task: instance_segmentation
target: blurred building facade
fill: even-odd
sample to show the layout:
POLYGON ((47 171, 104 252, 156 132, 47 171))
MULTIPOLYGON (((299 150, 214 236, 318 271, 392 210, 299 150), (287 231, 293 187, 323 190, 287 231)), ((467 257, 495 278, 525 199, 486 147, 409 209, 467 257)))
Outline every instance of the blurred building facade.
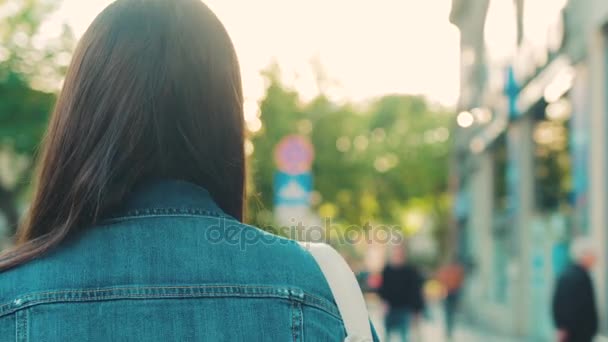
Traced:
POLYGON ((472 320, 501 332, 548 341, 553 337, 550 306, 554 280, 568 261, 568 245, 574 236, 589 235, 600 244, 600 263, 594 274, 603 332, 607 333, 608 283, 608 254, 607 214, 608 138, 608 2, 604 0, 575 1, 559 0, 453 0, 450 19, 461 31, 461 93, 452 167, 455 197, 454 215, 457 222, 459 257, 471 267, 464 300, 465 313, 472 320))

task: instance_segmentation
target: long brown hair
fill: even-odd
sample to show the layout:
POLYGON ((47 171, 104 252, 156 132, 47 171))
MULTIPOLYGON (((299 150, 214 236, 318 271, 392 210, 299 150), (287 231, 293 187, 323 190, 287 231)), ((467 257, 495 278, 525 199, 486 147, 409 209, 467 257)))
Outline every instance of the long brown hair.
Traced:
POLYGON ((200 0, 118 0, 103 11, 94 21, 79 43, 70 66, 44 141, 32 204, 17 234, 15 247, 0 258, 0 270, 6 270, 40 256, 80 230, 92 225, 107 211, 120 204, 135 185, 148 179, 169 178, 185 180, 206 188, 222 209, 239 220, 243 218, 244 174, 244 124, 242 112, 242 88, 237 58, 231 41, 222 24, 200 0))

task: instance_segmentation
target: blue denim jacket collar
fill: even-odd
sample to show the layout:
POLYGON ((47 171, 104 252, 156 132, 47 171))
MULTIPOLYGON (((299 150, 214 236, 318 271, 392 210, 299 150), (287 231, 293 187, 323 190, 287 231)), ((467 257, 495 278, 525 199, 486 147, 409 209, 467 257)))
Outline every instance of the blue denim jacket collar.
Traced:
POLYGON ((128 195, 121 208, 111 213, 108 218, 113 219, 139 216, 158 215, 202 215, 224 217, 234 219, 220 209, 208 191, 202 187, 182 180, 166 179, 146 182, 136 187, 132 193, 128 195))

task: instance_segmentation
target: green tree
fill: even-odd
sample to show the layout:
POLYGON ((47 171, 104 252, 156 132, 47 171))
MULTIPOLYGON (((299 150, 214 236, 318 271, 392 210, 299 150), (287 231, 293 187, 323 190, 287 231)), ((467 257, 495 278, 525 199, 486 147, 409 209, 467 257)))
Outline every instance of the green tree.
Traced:
POLYGON ((67 66, 74 40, 71 32, 65 25, 62 34, 58 37, 47 37, 40 31, 46 17, 58 6, 58 1, 42 0, 0 0, 0 11, 3 15, 0 24, 0 214, 5 218, 8 229, 7 233, 12 234, 16 228, 20 213, 19 204, 26 193, 30 182, 36 151, 46 127, 47 120, 55 98, 54 93, 57 89, 67 66))
POLYGON ((254 148, 254 152, 249 161, 250 177, 249 187, 250 193, 248 203, 248 220, 258 225, 269 227, 272 223, 272 217, 271 213, 273 200, 273 178, 275 167, 273 156, 274 147, 282 137, 297 132, 296 123, 303 115, 299 108, 299 101, 297 93, 282 86, 279 81, 280 73, 276 64, 263 74, 269 82, 265 97, 260 104, 262 130, 251 137, 254 148))
POLYGON ((374 100, 362 107, 348 103, 337 105, 322 95, 308 103, 302 102, 294 91, 281 84, 279 71, 275 67, 265 74, 269 84, 266 95, 261 104, 261 120, 264 127, 252 137, 254 152, 251 159, 251 185, 256 195, 250 199, 249 219, 255 224, 270 225, 273 199, 273 176, 276 167, 273 158, 274 146, 286 135, 296 133, 309 136, 315 148, 315 160, 313 166, 314 187, 317 192, 315 207, 321 217, 331 217, 333 222, 342 226, 354 225, 363 226, 367 223, 377 223, 400 226, 409 231, 419 227, 408 227, 407 213, 413 211, 421 211, 433 221, 434 228, 440 247, 445 241, 449 205, 447 193, 448 173, 448 149, 450 142, 450 112, 439 107, 431 106, 424 98, 413 96, 391 95, 374 100))

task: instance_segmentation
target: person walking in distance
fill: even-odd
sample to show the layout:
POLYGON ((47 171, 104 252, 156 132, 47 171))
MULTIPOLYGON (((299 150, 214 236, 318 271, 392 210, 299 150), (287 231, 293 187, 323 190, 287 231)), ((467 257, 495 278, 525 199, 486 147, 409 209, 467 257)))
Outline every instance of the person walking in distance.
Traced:
POLYGON ((593 242, 584 238, 577 238, 571 247, 571 254, 574 262, 562 273, 557 282, 553 298, 553 317, 557 332, 557 342, 591 342, 598 331, 598 316, 592 280, 590 275, 590 271, 597 259, 593 242))
POLYGON ((464 278, 464 269, 458 262, 453 262, 445 265, 446 266, 441 267, 436 276, 437 280, 444 286, 446 293, 444 301, 446 337, 448 341, 452 339, 455 323, 455 316, 457 309, 459 296, 464 278))
POLYGON ((407 262, 406 252, 403 246, 394 246, 390 251, 390 258, 382 273, 382 284, 379 290, 379 294, 388 306, 388 310, 385 319, 385 332, 386 340, 388 340, 392 333, 396 332, 401 341, 407 341, 411 324, 418 320, 424 308, 424 301, 422 292, 423 278, 418 270, 412 265, 407 262))

